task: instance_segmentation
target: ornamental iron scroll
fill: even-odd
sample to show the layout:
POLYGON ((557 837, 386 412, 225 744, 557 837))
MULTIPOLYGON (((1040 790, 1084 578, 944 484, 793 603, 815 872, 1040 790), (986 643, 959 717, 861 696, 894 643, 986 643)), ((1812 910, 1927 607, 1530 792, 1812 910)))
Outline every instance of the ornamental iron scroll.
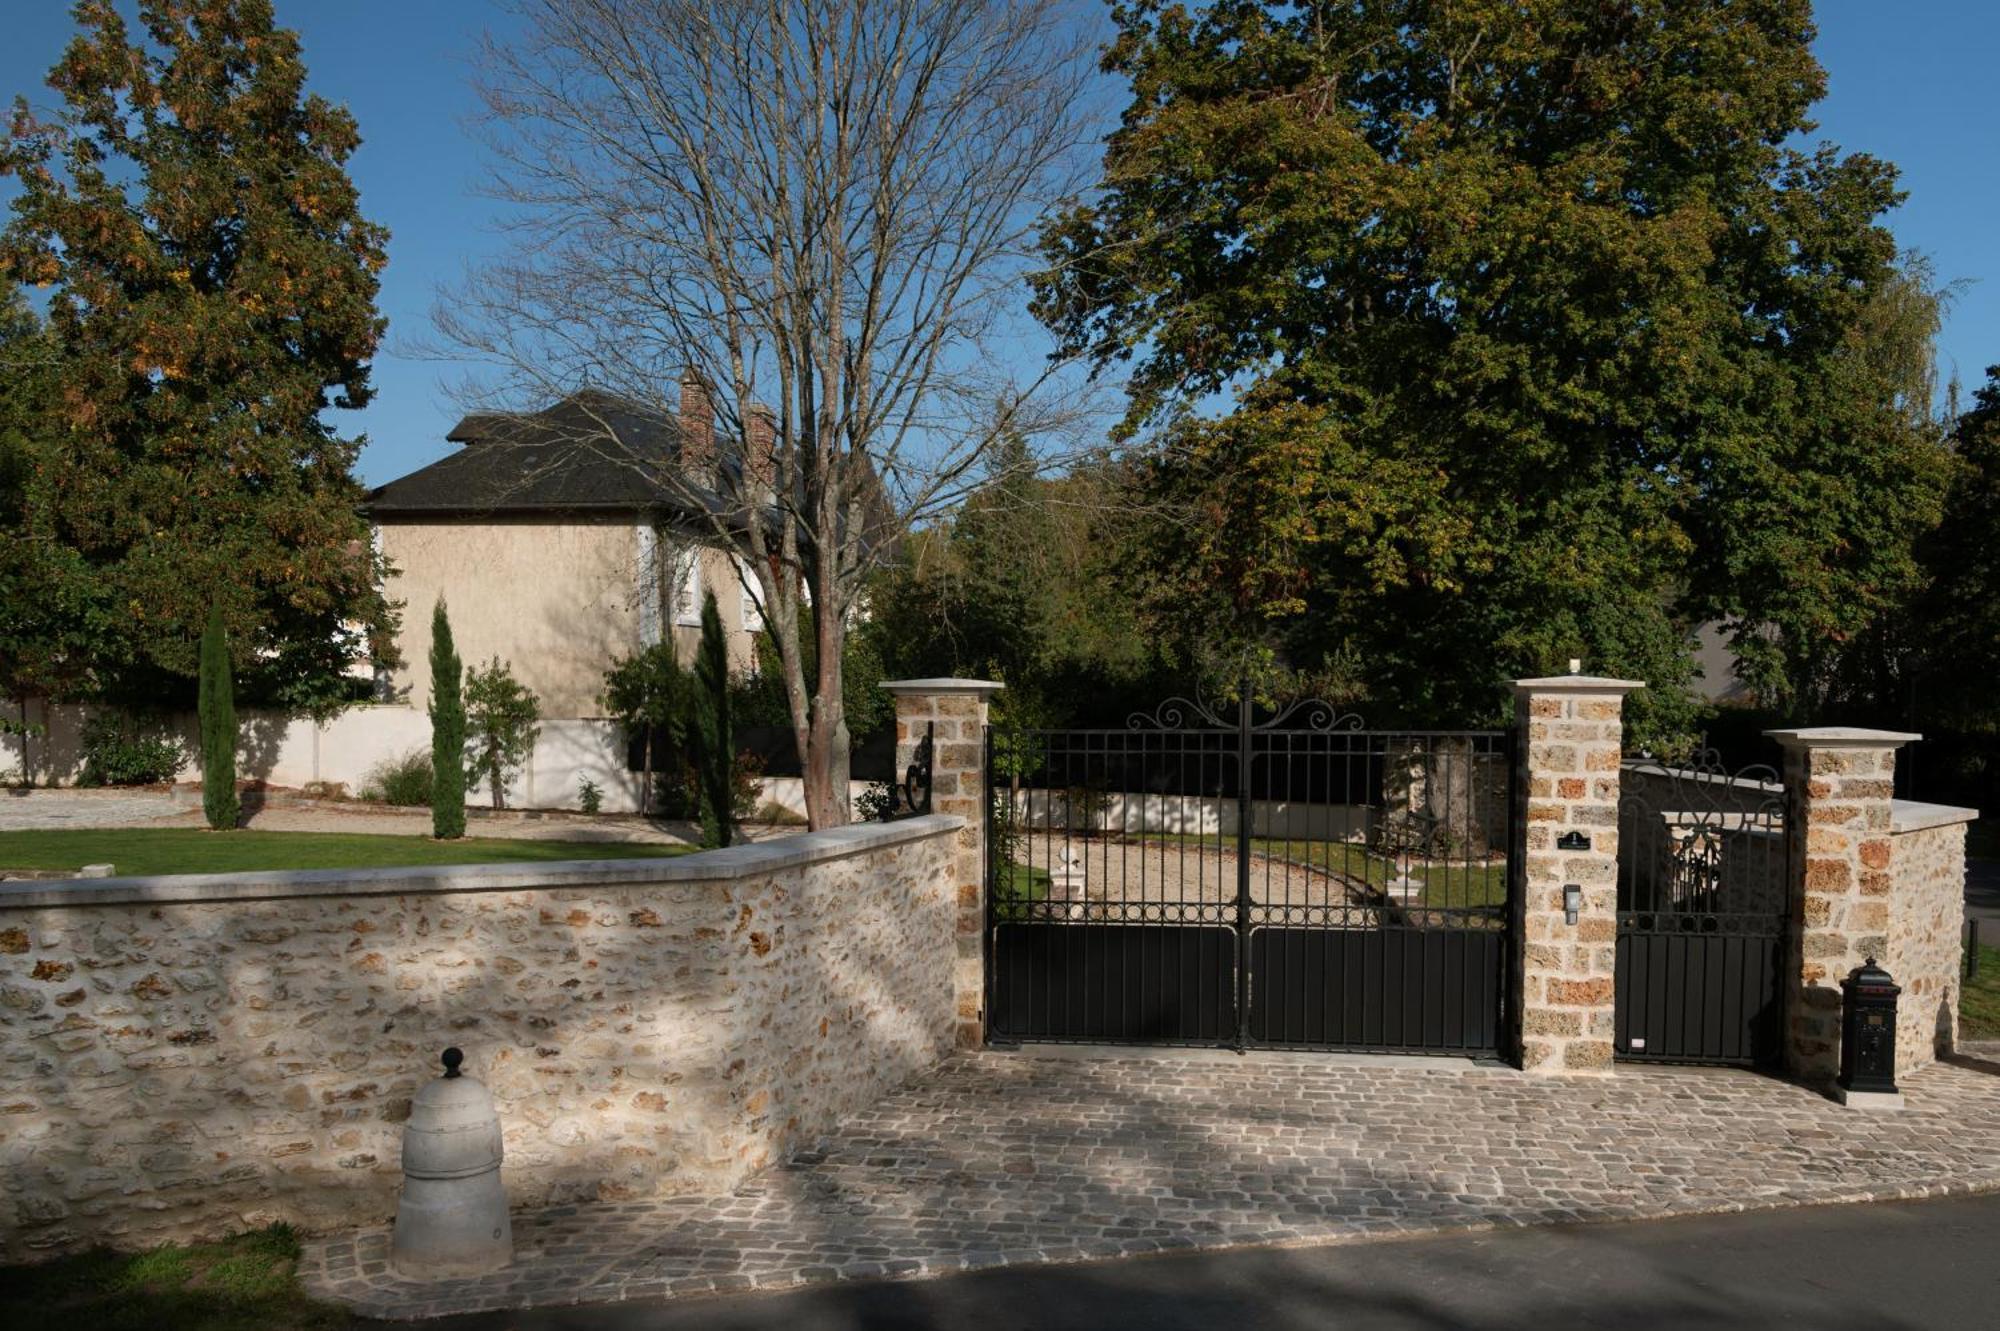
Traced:
POLYGON ((1665 916, 1734 916, 1774 912, 1781 888, 1787 823, 1786 794, 1777 769, 1759 763, 1730 773, 1716 749, 1704 748, 1685 764, 1660 769, 1643 784, 1630 780, 1620 802, 1621 911, 1665 916))
MULTIPOLYGON (((1219 706, 1194 698, 1172 695, 1149 712, 1134 712, 1127 717, 1127 728, 1135 731, 1150 729, 1169 731, 1207 728, 1224 731, 1244 729, 1255 731, 1290 729, 1321 733, 1340 731, 1360 732, 1364 727, 1363 717, 1353 713, 1342 713, 1334 705, 1315 699, 1297 699, 1284 704, 1270 717, 1260 722, 1246 724, 1244 720, 1224 720, 1219 706)), ((1242 683, 1238 706, 1241 711, 1241 698, 1250 695, 1249 683, 1242 683)))
POLYGON ((924 737, 918 742, 902 781, 890 783, 890 799, 881 816, 883 822, 930 813, 932 805, 932 777, 934 746, 934 723, 927 723, 924 737))

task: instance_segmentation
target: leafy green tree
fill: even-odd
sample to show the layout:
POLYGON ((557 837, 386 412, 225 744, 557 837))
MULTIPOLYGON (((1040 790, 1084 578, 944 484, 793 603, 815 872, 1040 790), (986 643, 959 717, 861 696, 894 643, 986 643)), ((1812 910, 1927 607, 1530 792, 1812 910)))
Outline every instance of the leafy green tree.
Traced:
POLYGON ((1649 0, 1604 5, 1386 0, 1290 5, 1218 0, 1197 6, 1124 5, 1104 66, 1131 81, 1132 101, 1106 149, 1103 189, 1048 229, 1035 309, 1070 350, 1131 370, 1123 435, 1155 442, 1153 496, 1179 519, 1178 540, 1154 543, 1164 577, 1211 593, 1183 598, 1190 612, 1298 663, 1352 664, 1381 714, 1455 722, 1500 716, 1507 676, 1559 670, 1567 658, 1653 683, 1633 704, 1637 739, 1670 743, 1690 728, 1688 629, 1722 617, 1769 701, 1793 706, 1820 656, 1871 620, 1916 575, 1910 541, 1935 511, 1941 450, 1906 417, 1890 367, 1865 354, 1869 316, 1898 278, 1894 240, 1879 219, 1899 199, 1893 167, 1866 156, 1792 147, 1823 87, 1807 0, 1708 6, 1649 0))
POLYGON ((995 724, 1040 726, 1118 723, 1136 706, 1150 706, 1179 664, 1178 653, 1157 635, 1156 587, 1150 582, 1139 539, 1144 523, 1132 510, 1136 496, 1124 468, 1109 464, 1080 465, 1059 476, 1037 476, 1033 458, 1015 441, 996 456, 987 481, 949 519, 911 536, 898 559, 870 586, 870 621, 855 635, 881 652, 884 670, 898 677, 969 675, 999 679, 1008 686, 996 699, 995 724))
POLYGON ((727 847, 733 839, 736 754, 731 711, 731 686, 726 639, 715 593, 710 589, 704 596, 701 614, 701 629, 694 670, 695 681, 689 731, 701 789, 700 814, 704 846, 727 847))
POLYGON ((361 442, 338 435, 323 417, 329 408, 362 408, 372 396, 368 366, 385 326, 374 308, 387 233, 363 217, 345 165, 360 141, 350 113, 307 90, 297 35, 274 25, 270 0, 140 0, 135 27, 109 2, 77 5, 78 32, 48 77, 64 108, 44 121, 18 100, 0 168, 16 182, 12 218, 0 236, 0 278, 49 289, 46 349, 55 385, 25 521, 46 552, 37 573, 55 590, 8 649, 19 672, 114 697, 185 696, 197 672, 196 643, 218 587, 247 697, 288 709, 325 712, 348 700, 353 662, 393 653, 394 616, 380 589, 382 569, 357 508, 362 492, 351 470, 361 442))
POLYGON ((531 756, 539 734, 539 703, 535 694, 512 675, 509 664, 496 657, 483 669, 475 667, 465 677, 464 698, 468 741, 472 757, 466 769, 467 782, 488 781, 493 809, 503 808, 505 785, 531 756))
POLYGON ((2000 703, 1996 703, 1994 681, 2000 679, 2000 519, 2000 366, 1994 366, 1953 428, 1953 473, 1942 521, 1920 550, 1932 580, 1901 627, 1903 640, 1914 652, 1907 688, 1909 722, 1986 738, 2000 733, 2000 703))
POLYGON ((440 598, 434 608, 429 662, 431 679, 432 764, 433 772, 431 800, 434 836, 439 839, 456 839, 465 835, 465 762, 466 717, 461 685, 462 663, 457 655, 444 601, 440 598))
POLYGON ((23 733, 23 778, 32 778, 29 741, 42 730, 38 723, 24 723, 31 699, 64 701, 89 694, 96 682, 93 665, 106 643, 115 638, 117 618, 75 553, 50 540, 44 523, 57 389, 54 349, 44 325, 17 288, 9 286, 0 302, 0 607, 0 688, 17 709, 7 731, 23 733))
POLYGON ((650 815, 656 807, 655 770, 672 771, 671 766, 658 763, 661 755, 676 763, 686 741, 686 715, 691 685, 670 640, 663 640, 617 661, 607 670, 600 702, 606 713, 619 724, 629 741, 641 746, 641 808, 650 815))
POLYGON ((202 756, 202 781, 204 816, 210 829, 235 830, 241 813, 236 784, 236 749, 238 738, 229 647, 222 605, 218 601, 211 609, 200 647, 198 717, 202 756))

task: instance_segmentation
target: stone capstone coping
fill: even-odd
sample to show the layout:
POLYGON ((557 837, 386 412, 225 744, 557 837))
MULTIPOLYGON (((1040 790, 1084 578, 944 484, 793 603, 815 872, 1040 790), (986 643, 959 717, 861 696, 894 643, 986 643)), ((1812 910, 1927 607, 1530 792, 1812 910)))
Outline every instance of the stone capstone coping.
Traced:
POLYGON ((1792 729, 1776 729, 1763 731, 1765 736, 1788 748, 1853 748, 1874 749, 1899 747, 1922 740, 1922 734, 1863 728, 1829 726, 1792 729))
POLYGON ((887 823, 855 824, 819 832, 672 857, 510 863, 139 876, 77 881, 57 888, 34 882, 0 883, 0 911, 100 905, 159 904, 279 899, 299 897, 478 893, 589 886, 635 886, 695 882, 729 882, 950 834, 965 826, 960 816, 933 814, 887 823))
POLYGON ((879 687, 895 696, 938 694, 986 696, 1005 689, 1002 682, 963 678, 937 677, 930 678, 883 681, 879 687))
POLYGON ((1647 687, 1643 681, 1584 675, 1566 675, 1560 676, 1514 680, 1513 687, 1517 693, 1624 693, 1647 687))
POLYGON ((1978 809, 1896 799, 1891 801, 1892 817, 1892 834, 1900 834, 1973 821, 1981 817, 1978 809))

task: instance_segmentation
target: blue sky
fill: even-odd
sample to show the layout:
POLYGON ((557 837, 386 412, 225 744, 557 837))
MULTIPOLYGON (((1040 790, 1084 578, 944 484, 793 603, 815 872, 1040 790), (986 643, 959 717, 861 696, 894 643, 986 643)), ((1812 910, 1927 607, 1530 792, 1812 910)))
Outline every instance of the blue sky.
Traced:
MULTIPOLYGON (((391 323, 388 346, 376 365, 377 400, 363 413, 339 413, 340 428, 370 437, 360 465, 364 481, 378 484, 449 451, 442 436, 458 415, 447 388, 455 370, 410 354, 412 341, 425 337, 436 288, 497 244, 487 227, 493 206, 475 194, 480 155, 463 121, 474 109, 468 63, 477 35, 505 17, 481 0, 276 0, 280 20, 300 30, 314 87, 355 111, 367 141, 352 165, 369 215, 393 231, 381 304, 391 323)), ((1900 240, 1932 254, 1943 279, 1969 279, 1940 341, 1941 361, 1972 387, 2000 356, 2000 163, 1994 120, 1996 56, 2000 56, 2000 5, 1990 0, 1821 0, 1818 53, 1830 76, 1830 96, 1818 109, 1822 135, 1853 151, 1866 151, 1898 163, 1911 198, 1891 220, 1900 240)), ((50 100, 42 80, 71 32, 67 0, 10 0, 7 41, 0 49, 0 96, 50 100)))

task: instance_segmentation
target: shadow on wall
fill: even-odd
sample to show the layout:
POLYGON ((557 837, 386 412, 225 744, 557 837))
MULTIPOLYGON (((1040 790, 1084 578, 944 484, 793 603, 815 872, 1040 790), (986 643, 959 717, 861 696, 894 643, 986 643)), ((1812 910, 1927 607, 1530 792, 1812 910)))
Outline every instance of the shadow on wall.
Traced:
POLYGON ((0 1261, 103 1241, 123 1247, 212 1235, 281 1218, 318 1230, 388 1220, 394 1209, 402 1122, 445 1045, 466 1049, 468 1071, 492 1087, 505 1123, 509 1195, 517 1205, 722 1191, 950 1049, 952 1013, 949 829, 848 856, 754 878, 484 892, 0 911, 0 974, 20 1000, 0 1010, 6 1042, 43 1055, 0 1064, 6 1098, 42 1106, 32 1125, 0 1143, 11 1177, 0 1208, 0 1261))

